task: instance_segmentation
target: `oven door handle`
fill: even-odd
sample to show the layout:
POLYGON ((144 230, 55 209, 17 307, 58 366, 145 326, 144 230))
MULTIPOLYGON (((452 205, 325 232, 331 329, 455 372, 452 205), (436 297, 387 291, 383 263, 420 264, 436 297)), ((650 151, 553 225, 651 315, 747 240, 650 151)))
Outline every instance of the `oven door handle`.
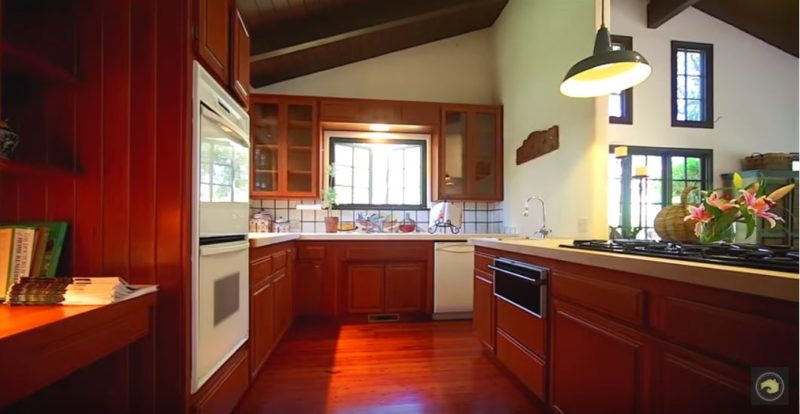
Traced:
POLYGON ((227 243, 210 245, 200 246, 200 256, 210 256, 231 253, 237 252, 249 249, 249 241, 242 241, 244 242, 227 243))
POLYGON ((228 137, 234 140, 240 145, 246 148, 250 147, 247 137, 243 136, 238 127, 225 119, 212 109, 204 105, 201 109, 201 115, 207 118, 211 122, 215 123, 225 132, 231 135, 228 137))
POLYGON ((501 272, 512 276, 518 278, 523 279, 529 281, 532 285, 536 286, 540 286, 544 284, 543 280, 539 280, 528 277, 505 269, 499 268, 493 265, 489 265, 488 267, 496 272, 501 272))

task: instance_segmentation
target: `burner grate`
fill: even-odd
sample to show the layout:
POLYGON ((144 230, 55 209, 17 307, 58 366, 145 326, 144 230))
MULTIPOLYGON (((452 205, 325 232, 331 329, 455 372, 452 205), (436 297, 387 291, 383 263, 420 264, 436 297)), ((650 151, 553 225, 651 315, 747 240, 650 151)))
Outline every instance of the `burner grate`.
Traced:
POLYGON ((763 246, 739 243, 718 243, 707 245, 662 241, 632 240, 575 240, 572 245, 561 245, 561 247, 656 257, 707 263, 792 272, 798 272, 799 268, 800 256, 797 249, 786 246, 763 246))

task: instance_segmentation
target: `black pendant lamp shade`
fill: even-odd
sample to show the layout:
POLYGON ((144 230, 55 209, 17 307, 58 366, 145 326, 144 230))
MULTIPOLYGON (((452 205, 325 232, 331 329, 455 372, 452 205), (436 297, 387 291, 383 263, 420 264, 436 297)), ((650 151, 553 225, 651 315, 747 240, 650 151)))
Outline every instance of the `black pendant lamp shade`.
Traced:
POLYGON ((576 97, 593 97, 602 96, 621 91, 637 85, 646 79, 651 74, 651 67, 645 58, 637 52, 630 50, 612 50, 608 29, 602 24, 596 35, 593 55, 580 61, 571 67, 560 86, 561 93, 567 96, 576 97))

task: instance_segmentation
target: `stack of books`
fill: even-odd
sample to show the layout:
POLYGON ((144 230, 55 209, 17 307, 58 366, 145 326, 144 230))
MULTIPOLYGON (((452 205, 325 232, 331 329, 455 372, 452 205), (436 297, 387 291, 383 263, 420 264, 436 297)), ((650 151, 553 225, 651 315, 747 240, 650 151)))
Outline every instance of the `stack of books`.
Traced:
POLYGON ((140 296, 157 290, 157 285, 130 285, 124 279, 117 277, 71 277, 42 278, 24 277, 19 279, 9 288, 6 303, 13 305, 102 305, 114 303, 140 296))
POLYGON ((6 225, 0 225, 0 301, 5 297, 9 286, 17 279, 26 277, 45 278, 55 277, 68 225, 66 222, 44 222, 42 223, 21 223, 6 225))

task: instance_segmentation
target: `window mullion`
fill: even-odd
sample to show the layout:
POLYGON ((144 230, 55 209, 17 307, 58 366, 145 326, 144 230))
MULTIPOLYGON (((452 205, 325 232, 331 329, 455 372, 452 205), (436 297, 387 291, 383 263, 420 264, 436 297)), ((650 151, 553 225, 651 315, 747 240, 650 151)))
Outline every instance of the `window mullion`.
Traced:
POLYGON ((626 157, 622 159, 621 167, 622 165, 621 190, 622 199, 621 202, 621 211, 622 215, 620 224, 623 229, 631 229, 631 223, 630 219, 631 213, 631 191, 630 193, 632 171, 631 173, 632 163, 632 157, 626 157))

